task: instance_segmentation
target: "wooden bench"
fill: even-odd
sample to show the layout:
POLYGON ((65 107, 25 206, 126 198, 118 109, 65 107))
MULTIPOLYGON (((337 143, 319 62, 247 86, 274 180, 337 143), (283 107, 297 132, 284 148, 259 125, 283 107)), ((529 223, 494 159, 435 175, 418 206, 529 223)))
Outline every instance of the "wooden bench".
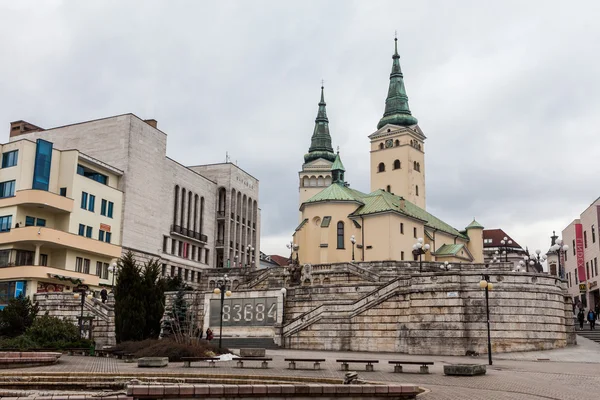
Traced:
POLYGON ((283 360, 289 362, 289 369, 296 369, 296 362, 312 362, 314 363, 313 367, 316 371, 320 369, 320 363, 325 361, 327 360, 323 359, 301 358, 286 358, 283 360))
POLYGON ((191 363, 193 362, 204 361, 208 361, 210 367, 216 367, 216 365, 215 361, 217 361, 221 359, 217 357, 182 357, 183 365, 183 367, 191 367, 191 363))
POLYGON ((434 362, 420 361, 389 361, 389 364, 394 364, 394 372, 397 373, 403 373, 402 364, 409 365, 420 365, 420 373, 424 374, 428 374, 429 370, 428 366, 430 365, 434 365, 434 362))
POLYGON ((374 370, 373 365, 375 363, 379 363, 379 360, 356 359, 355 359, 340 359, 336 360, 336 362, 341 363, 341 370, 344 371, 349 371, 349 363, 365 363, 366 365, 366 371, 371 372, 374 370))
POLYGON ((272 358, 262 357, 241 357, 235 359, 237 362, 236 366, 239 368, 243 368, 243 362, 246 361, 262 361, 261 366, 263 368, 268 368, 268 361, 272 361, 272 358))

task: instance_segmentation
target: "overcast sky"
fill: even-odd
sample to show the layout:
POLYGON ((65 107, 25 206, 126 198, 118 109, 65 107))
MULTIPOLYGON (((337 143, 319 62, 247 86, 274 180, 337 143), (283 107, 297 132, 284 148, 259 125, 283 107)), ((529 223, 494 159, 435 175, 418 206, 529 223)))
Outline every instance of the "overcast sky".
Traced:
POLYGON ((410 107, 426 136, 427 210, 462 230, 474 217, 487 228, 501 227, 522 245, 547 250, 552 230, 560 231, 600 195, 598 173, 600 98, 598 1, 335 1, 28 1, 0 0, 0 120, 5 130, 3 142, 8 142, 9 122, 22 119, 45 128, 131 112, 142 118, 157 118, 160 129, 168 134, 168 156, 188 165, 223 162, 227 151, 238 165, 260 180, 260 206, 262 210, 262 251, 287 255, 285 246, 298 222, 298 174, 314 128, 321 79, 325 79, 325 96, 334 146, 339 146, 351 187, 368 192, 369 139, 383 113, 392 59, 394 30, 398 31, 398 43, 410 107))

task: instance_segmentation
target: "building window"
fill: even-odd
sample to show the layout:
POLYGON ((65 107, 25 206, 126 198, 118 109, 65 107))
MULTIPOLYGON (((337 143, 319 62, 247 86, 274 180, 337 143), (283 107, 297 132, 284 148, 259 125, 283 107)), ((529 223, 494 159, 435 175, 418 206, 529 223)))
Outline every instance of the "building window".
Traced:
POLYGON ((195 271, 191 270, 193 271, 190 271, 190 282, 194 282, 195 275, 195 271))
POLYGON ((66 197, 67 195, 67 188, 65 187, 63 187, 59 189, 59 192, 60 196, 66 197))
POLYGON ((586 262, 586 274, 587 272, 586 278, 589 279, 590 277, 590 273, 589 264, 590 263, 586 262))
POLYGON ((103 273, 102 278, 104 279, 108 279, 109 271, 108 269, 109 265, 108 263, 104 263, 103 266, 103 273))
POLYGON ((105 235, 105 242, 107 243, 111 243, 111 232, 106 232, 105 235))
POLYGON ((113 206, 114 206, 113 202, 110 202, 109 200, 108 205, 107 215, 109 218, 113 218, 113 206))
POLYGON ((344 249, 344 223, 340 220, 337 224, 337 249, 344 249))
POLYGON ((46 220, 41 218, 37 218, 36 221, 36 226, 43 227, 47 226, 46 225, 46 220))
POLYGON ((39 265, 42 266, 47 266, 48 264, 48 255, 46 254, 40 254, 39 265))
POLYGON ((183 256, 183 243, 182 241, 178 241, 178 256, 181 257, 183 256))
POLYGON ((174 255, 176 252, 176 245, 177 241, 175 240, 171 240, 171 252, 170 254, 174 255))
POLYGON ((166 276, 167 265, 166 264, 162 264, 162 276, 166 276))
POLYGON ((2 158, 2 168, 6 168, 10 167, 15 166, 17 165, 18 155, 18 150, 13 150, 15 151, 11 151, 3 153, 2 158))
MULTIPOLYGON (((573 256, 577 255, 576 254, 576 251, 575 240, 572 241, 572 246, 573 256)), ((577 275, 576 273, 575 275, 577 275)))
POLYGON ((84 259, 83 262, 83 273, 88 274, 90 273, 90 260, 88 259, 84 259))
POLYGON ((0 232, 9 232, 12 226, 12 215, 8 215, 10 216, 1 216, 0 219, 0 232))
POLYGON ((403 234, 404 234, 404 224, 402 223, 400 223, 400 233, 403 234))
POLYGON ((596 240, 595 229, 593 225, 591 226, 592 242, 593 243, 595 243, 596 240))
POLYGON ((379 163, 378 168, 378 172, 385 172, 385 164, 383 163, 379 163))
POLYGON ((32 189, 44 190, 47 191, 49 187, 52 153, 53 144, 39 138, 36 142, 36 152, 34 169, 32 189))
POLYGON ((78 235, 83 236, 85 235, 85 227, 86 229, 85 225, 81 224, 79 224, 79 226, 78 235))
POLYGON ((384 144, 382 143, 379 144, 379 148, 380 150, 384 149, 384 144))
POLYGON ((419 189, 418 185, 414 186, 416 187, 416 196, 419 196, 419 189))
POLYGON ((101 261, 97 261, 96 266, 96 276, 101 277, 102 277, 102 271, 103 263, 101 261))
POLYGON ((18 266, 30 266, 34 265, 34 261, 35 255, 34 251, 16 250, 15 259, 15 265, 18 266))
POLYGON ((587 245, 587 231, 585 231, 583 232, 584 236, 584 246, 585 248, 589 247, 587 245))
POLYGON ((80 257, 76 257, 75 271, 78 272, 82 272, 83 260, 84 259, 80 257))
POLYGON ((175 274, 175 266, 171 266, 170 276, 173 277, 175 274))
POLYGON ((81 199, 81 203, 80 205, 82 209, 87 209, 88 197, 88 193, 86 192, 82 192, 81 199))
POLYGON ((401 251, 401 260, 404 260, 404 251, 401 251))
POLYGON ((391 186, 389 185, 388 184, 386 188, 387 192, 391 192, 391 186))
POLYGON ((185 269, 184 274, 184 281, 188 281, 189 274, 189 270, 187 269, 185 269))
POLYGON ((92 212, 94 212, 95 206, 95 196, 90 194, 89 197, 88 206, 88 210, 92 212))
POLYGON ((597 257, 595 257, 594 260, 594 265, 595 275, 598 276, 598 266, 597 257))
POLYGON ((206 248, 204 253, 205 257, 205 261, 204 263, 208 265, 209 261, 209 250, 207 249, 206 248))
POLYGON ((34 226, 35 224, 35 218, 30 216, 26 216, 25 221, 25 226, 34 226))
POLYGON ((414 238, 417 238, 417 229, 415 226, 413 229, 413 234, 414 238))
POLYGON ((397 159, 396 159, 393 164, 393 168, 394 170, 399 169, 401 169, 401 164, 399 160, 397 159))
POLYGON ((80 175, 88 178, 103 184, 106 185, 108 180, 107 176, 106 176, 80 164, 77 167, 77 173, 80 175))
POLYGON ((14 196, 15 186, 15 180, 10 180, 12 181, 7 181, 0 183, 0 198, 3 198, 10 197, 14 196))
POLYGON ((575 279, 575 285, 578 285, 579 281, 578 283, 578 276, 577 269, 574 273, 575 279))
POLYGON ((105 216, 106 216, 107 202, 107 200, 103 199, 101 201, 101 206, 100 215, 105 216))
POLYGON ((93 231, 92 227, 88 226, 86 228, 86 234, 85 236, 89 238, 93 237, 92 236, 92 229, 93 231))
POLYGON ((400 146, 400 142, 397 138, 395 141, 395 145, 396 147, 400 146))
POLYGON ((163 249, 162 249, 165 254, 167 252, 168 244, 168 239, 170 239, 166 236, 164 236, 163 239, 163 249))
POLYGON ((104 237, 105 231, 101 230, 99 230, 99 233, 98 240, 103 241, 104 241, 104 237))

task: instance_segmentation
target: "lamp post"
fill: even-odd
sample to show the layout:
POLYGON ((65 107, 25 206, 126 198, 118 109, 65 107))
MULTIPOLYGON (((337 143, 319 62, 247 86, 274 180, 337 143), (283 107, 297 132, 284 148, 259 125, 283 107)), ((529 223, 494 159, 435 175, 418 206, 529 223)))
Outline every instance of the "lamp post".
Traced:
POLYGON ((513 242, 505 236, 501 242, 501 246, 504 250, 502 252, 503 255, 505 255, 505 262, 508 262, 508 252, 509 244, 510 246, 513 242))
POLYGON ((225 296, 229 297, 232 293, 226 288, 228 280, 227 274, 225 274, 221 284, 214 289, 214 294, 220 295, 220 321, 219 344, 219 348, 222 348, 222 336, 223 318, 223 314, 224 302, 225 296))
POLYGON ((536 272, 539 270, 543 270, 542 263, 542 262, 546 261, 547 257, 545 254, 541 254, 541 250, 536 248, 535 253, 536 254, 531 254, 529 258, 529 265, 537 267, 536 272))
POLYGON ((561 264, 561 259, 562 255, 566 253, 569 248, 569 246, 563 243, 562 239, 557 239, 554 244, 550 249, 550 251, 557 254, 558 258, 558 268, 559 276, 561 279, 565 279, 565 274, 561 264))
MULTIPOLYGON (((290 243, 286 244, 286 246, 289 250, 290 248, 290 265, 293 264, 293 252, 298 250, 299 246, 298 245, 293 243, 293 241, 290 241, 290 243)), ((296 259, 298 262, 298 253, 296 259)))
POLYGON ((419 262, 420 272, 422 272, 422 255, 426 253, 430 249, 430 245, 428 244, 423 244, 423 238, 418 238, 417 243, 413 245, 413 253, 414 255, 418 255, 419 259, 419 262))
POLYGON ((491 341, 490 328, 489 305, 489 290, 493 290, 493 285, 490 281, 490 277, 486 274, 482 274, 482 279, 479 284, 480 287, 485 290, 486 311, 487 327, 488 351, 488 359, 489 365, 492 365, 492 352, 491 341))
MULTIPOLYGON (((81 299, 81 303, 80 304, 81 308, 79 322, 79 336, 83 338, 83 317, 84 307, 86 296, 86 289, 82 288, 77 288, 73 290, 73 297, 76 299, 81 299)), ((87 294, 87 298, 91 299, 93 297, 91 293, 87 294)))
POLYGON ((108 270, 112 273, 112 277, 111 292, 114 292, 114 284, 115 276, 117 269, 117 265, 118 264, 114 263, 108 267, 108 270))
POLYGON ((355 247, 356 239, 354 235, 352 235, 350 239, 350 240, 352 244, 352 260, 354 263, 355 259, 355 253, 354 251, 355 247))
POLYGON ((253 245, 249 245, 247 246, 248 260, 248 264, 249 268, 251 266, 252 256, 252 252, 254 252, 255 248, 251 246, 253 245))
POLYGON ((282 347, 285 348, 285 339, 283 335, 283 331, 285 314, 285 302, 287 291, 288 290, 284 287, 280 289, 280 290, 282 294, 283 302, 282 306, 281 333, 281 339, 282 347))
POLYGON ((440 268, 443 270, 448 271, 452 268, 452 265, 447 261, 445 261, 441 266, 440 264, 440 268))

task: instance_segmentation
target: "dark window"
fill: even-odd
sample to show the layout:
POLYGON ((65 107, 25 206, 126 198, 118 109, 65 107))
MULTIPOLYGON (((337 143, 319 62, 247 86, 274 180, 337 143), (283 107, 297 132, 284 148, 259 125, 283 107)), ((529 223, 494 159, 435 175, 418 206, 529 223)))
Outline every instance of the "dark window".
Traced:
POLYGON ((102 278, 104 279, 108 279, 109 271, 108 269, 109 265, 108 263, 104 263, 103 266, 103 274, 102 278))
POLYGON ((173 254, 174 255, 176 251, 176 243, 178 243, 174 240, 171 240, 171 254, 173 254))
POLYGON ((166 264, 162 264, 162 276, 166 276, 166 272, 167 266, 166 264))
POLYGON ((40 258, 39 263, 40 266, 47 266, 48 264, 48 255, 46 254, 40 254, 40 258))
POLYGON ((184 274, 184 281, 188 281, 189 274, 189 270, 187 269, 185 269, 184 274))
POLYGON ((106 232, 105 236, 105 240, 107 243, 111 243, 111 232, 106 232))
POLYGON ((113 206, 114 206, 113 202, 108 202, 108 208, 107 215, 109 218, 113 218, 113 206))
POLYGON ((106 185, 108 180, 107 176, 106 176, 95 171, 87 167, 83 166, 79 164, 77 168, 77 172, 78 174, 98 182, 106 185))
POLYGON ((103 230, 99 230, 98 240, 103 241, 104 241, 104 237, 105 231, 103 230))
POLYGON ((598 273, 598 264, 596 256, 594 259, 594 266, 595 274, 597 277, 598 273))
POLYGON ((78 235, 83 236, 85 235, 85 227, 86 229, 85 225, 81 224, 79 224, 79 226, 78 235))
POLYGON ((62 187, 61 189, 60 187, 60 196, 66 197, 67 195, 67 189, 66 187, 62 187))
POLYGON ((401 164, 399 160, 395 160, 393 164, 393 169, 399 169, 401 168, 401 164))
POLYGON ((382 143, 380 143, 379 148, 380 150, 384 148, 384 144, 382 143))
POLYGON ((383 163, 379 163, 378 166, 378 172, 385 172, 385 164, 383 163))
POLYGON ((16 250, 15 259, 15 265, 18 266, 30 266, 34 265, 34 261, 35 253, 32 251, 16 250))
POLYGON ((337 249, 344 249, 344 223, 340 220, 337 224, 337 249))
POLYGON ((389 185, 388 184, 386 188, 387 192, 391 192, 391 186, 389 185))
POLYGON ((586 274, 587 272, 586 278, 588 278, 589 280, 590 276, 589 264, 590 263, 586 262, 586 274))
POLYGON ((404 251, 401 251, 401 260, 404 260, 404 251))
POLYGON ((90 273, 90 260, 88 259, 84 259, 83 266, 83 273, 88 274, 90 273))
POLYGON ((419 188, 417 184, 416 187, 416 196, 419 196, 419 188))
POLYGON ((174 276, 175 274, 175 266, 171 266, 171 269, 170 276, 174 276))
POLYGON ((102 269, 103 263, 101 261, 97 261, 96 266, 96 274, 98 277, 102 277, 102 269))
POLYGON ((88 197, 88 193, 86 192, 82 192, 81 199, 81 204, 80 204, 82 209, 87 209, 88 197))
POLYGON ((18 150, 17 150, 12 151, 3 153, 2 158, 2 168, 6 168, 11 167, 17 165, 18 155, 18 150))
POLYGON ((402 223, 400 223, 400 233, 403 234, 404 234, 404 224, 402 223))
POLYGON ((415 227, 414 226, 413 231, 414 238, 417 238, 417 228, 415 227))
POLYGON ((37 139, 36 152, 34 168, 33 183, 32 188, 40 190, 48 190, 49 184, 51 166, 52 152, 53 144, 41 139, 37 139))
POLYGON ((168 244, 168 238, 169 237, 165 236, 163 238, 163 252, 165 253, 167 252, 168 244))
POLYGON ((179 241, 178 242, 178 256, 181 257, 183 256, 183 242, 179 241))
POLYGON ((205 249, 205 254, 204 252, 205 258, 205 264, 208 264, 209 262, 209 250, 207 249, 205 249))
POLYGON ((92 229, 93 231, 92 227, 88 226, 86 228, 86 234, 85 236, 89 238, 93 237, 92 236, 92 229))
POLYGON ((585 231, 583 232, 584 236, 584 247, 587 248, 587 231, 585 231))
POLYGON ((80 257, 76 257, 76 261, 75 270, 77 272, 82 272, 83 260, 84 259, 80 257))
POLYGON ((397 138, 395 141, 395 146, 397 146, 395 147, 400 146, 400 142, 397 138))
POLYGON ((95 196, 90 194, 89 197, 88 207, 87 209, 92 212, 94 212, 95 206, 95 196))
POLYGON ((0 232, 9 232, 12 226, 12 215, 8 216, 4 216, 0 217, 0 232))
POLYGON ((591 226, 592 242, 593 243, 597 242, 596 241, 595 229, 593 225, 591 226))
POLYGON ((190 271, 190 282, 194 282, 195 275, 195 271, 190 271))
POLYGON ((34 226, 35 224, 35 218, 30 216, 26 216, 25 221, 25 226, 34 226))
POLYGON ((102 216, 106 216, 107 202, 107 200, 103 199, 101 201, 101 208, 100 213, 102 216))
MULTIPOLYGON (((577 255, 576 254, 575 240, 573 240, 572 244, 573 256, 577 255)), ((577 275, 576 273, 575 275, 577 275)))
POLYGON ((0 198, 3 198, 10 197, 14 196, 15 186, 15 180, 11 180, 13 181, 7 181, 0 183, 0 198))
POLYGON ((47 226, 46 225, 46 220, 41 218, 37 218, 36 221, 36 226, 43 227, 47 226))

